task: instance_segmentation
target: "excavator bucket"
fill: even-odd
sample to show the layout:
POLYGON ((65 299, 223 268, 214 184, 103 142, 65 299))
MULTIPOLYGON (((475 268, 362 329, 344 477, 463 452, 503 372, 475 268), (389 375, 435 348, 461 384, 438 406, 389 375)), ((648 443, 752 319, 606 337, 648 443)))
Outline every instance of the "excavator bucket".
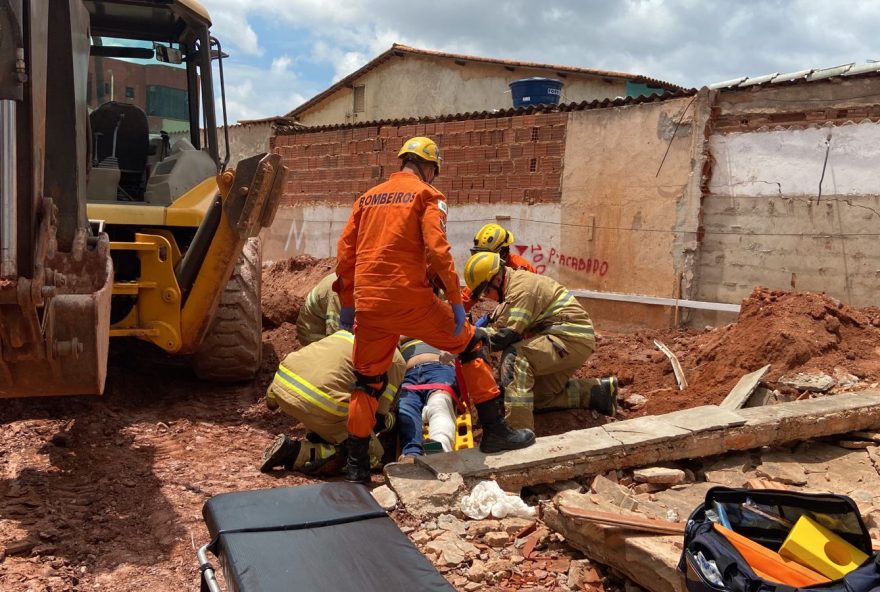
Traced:
POLYGON ((89 15, 80 0, 0 0, 0 229, 0 397, 84 394, 99 394, 103 390, 106 374, 113 269, 106 235, 93 236, 89 228, 84 201, 87 113, 84 94, 75 92, 78 83, 86 80, 89 45, 89 15))

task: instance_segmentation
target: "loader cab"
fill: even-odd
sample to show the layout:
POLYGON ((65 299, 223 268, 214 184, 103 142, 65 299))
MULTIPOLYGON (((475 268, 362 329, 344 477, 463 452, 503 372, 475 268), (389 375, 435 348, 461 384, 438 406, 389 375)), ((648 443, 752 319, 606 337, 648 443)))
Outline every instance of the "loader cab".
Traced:
POLYGON ((197 225, 215 190, 213 184, 193 196, 192 191, 224 168, 228 159, 228 137, 222 161, 218 142, 213 87, 213 68, 218 67, 222 89, 222 52, 219 42, 209 34, 210 19, 203 7, 193 0, 107 2, 99 0, 83 0, 90 15, 91 42, 86 99, 89 112, 89 171, 86 191, 90 217, 119 223, 119 210, 101 207, 111 205, 142 205, 164 210, 186 196, 184 208, 190 211, 187 226, 197 225))

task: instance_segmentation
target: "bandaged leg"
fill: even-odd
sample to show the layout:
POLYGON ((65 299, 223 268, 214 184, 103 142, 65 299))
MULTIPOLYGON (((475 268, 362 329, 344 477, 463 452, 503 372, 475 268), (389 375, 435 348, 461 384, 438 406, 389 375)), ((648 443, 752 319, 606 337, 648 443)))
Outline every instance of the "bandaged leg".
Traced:
POLYGON ((423 421, 427 423, 429 438, 440 443, 445 453, 454 450, 456 427, 454 406, 452 398, 447 392, 438 390, 430 393, 423 411, 423 421))

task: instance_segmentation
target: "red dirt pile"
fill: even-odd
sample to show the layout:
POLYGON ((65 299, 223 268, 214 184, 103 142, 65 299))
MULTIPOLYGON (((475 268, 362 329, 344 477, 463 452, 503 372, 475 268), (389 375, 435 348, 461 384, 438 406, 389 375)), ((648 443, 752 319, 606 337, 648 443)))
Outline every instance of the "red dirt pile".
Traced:
POLYGON ((263 338, 270 346, 274 355, 264 355, 264 365, 271 376, 276 370, 278 361, 291 351, 297 350, 301 346, 296 339, 296 321, 299 310, 309 292, 323 278, 334 271, 336 262, 335 258, 317 259, 306 254, 296 257, 283 260, 264 266, 262 276, 263 285, 262 290, 263 338))
POLYGON ((793 398, 798 392, 778 382, 781 377, 798 373, 852 374, 860 381, 849 390, 861 390, 880 380, 880 308, 855 309, 823 294, 774 291, 759 286, 745 299, 737 323, 705 331, 679 331, 645 332, 627 336, 608 336, 601 340, 600 347, 581 372, 585 375, 617 374, 625 388, 623 393, 638 393, 648 398, 647 406, 632 415, 655 414, 706 404, 719 404, 742 376, 767 364, 771 365, 763 384, 793 398), (677 356, 683 367, 689 386, 682 391, 678 390, 669 360, 653 345, 654 338, 664 342, 677 356))

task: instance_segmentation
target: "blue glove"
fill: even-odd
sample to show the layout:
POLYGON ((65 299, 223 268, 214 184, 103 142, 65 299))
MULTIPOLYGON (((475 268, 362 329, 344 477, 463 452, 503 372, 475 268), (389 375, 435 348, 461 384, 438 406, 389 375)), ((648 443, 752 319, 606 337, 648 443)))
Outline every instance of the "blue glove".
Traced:
POLYGON ((488 326, 489 322, 489 315, 487 314, 482 316, 476 321, 475 326, 476 327, 484 327, 488 326))
POLYGON ((454 314, 455 322, 455 328, 453 334, 454 336, 458 336, 461 332, 464 326, 466 319, 466 315, 464 307, 462 304, 452 304, 452 309, 454 314))
POLYGON ((355 311, 354 307, 341 307, 340 312, 340 327, 351 332, 353 328, 354 319, 355 315, 355 311))

